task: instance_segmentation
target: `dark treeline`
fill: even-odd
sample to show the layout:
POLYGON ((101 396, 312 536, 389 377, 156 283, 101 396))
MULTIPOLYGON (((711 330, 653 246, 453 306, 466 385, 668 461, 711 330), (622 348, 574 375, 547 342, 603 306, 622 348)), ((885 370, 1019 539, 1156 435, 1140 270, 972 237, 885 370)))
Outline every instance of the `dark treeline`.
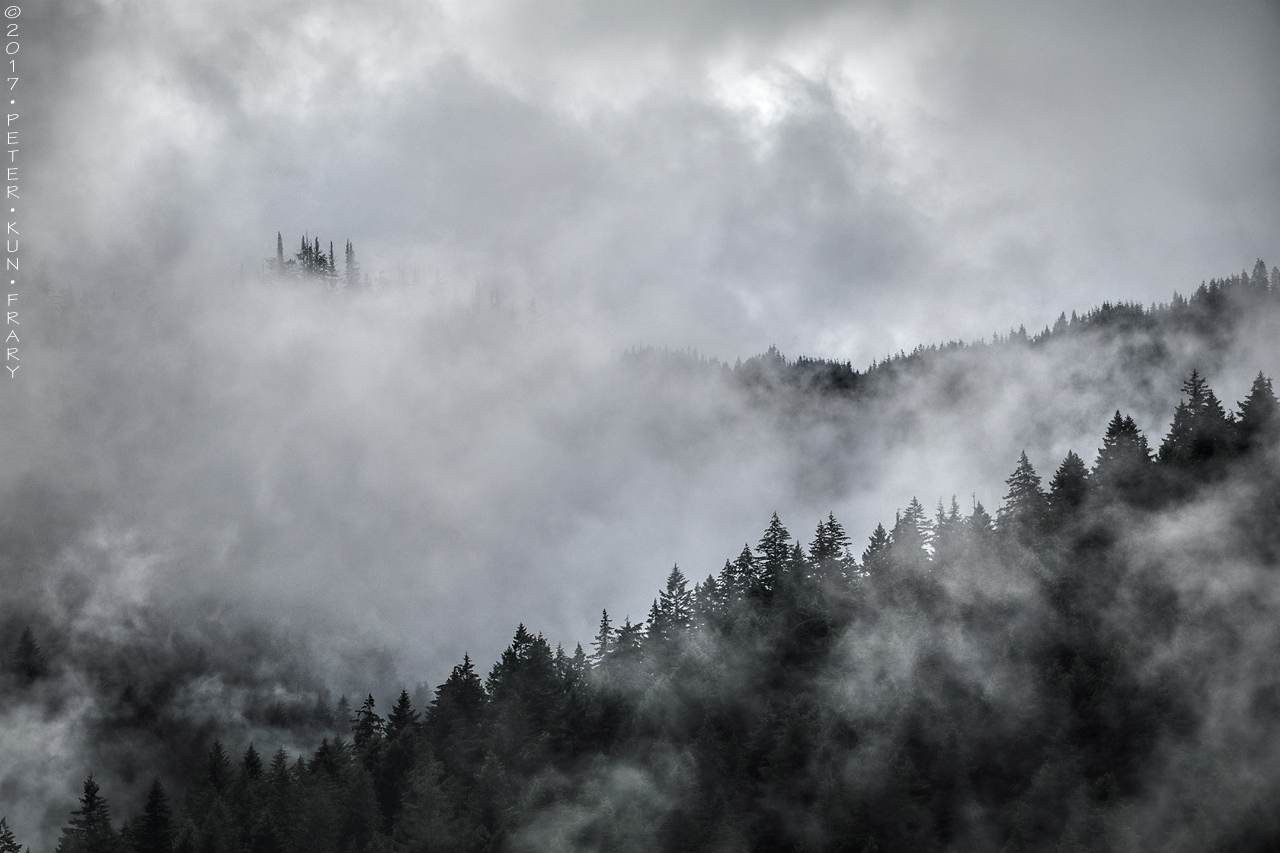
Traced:
MULTIPOLYGON (((915 498, 856 555, 834 515, 820 522, 806 547, 774 515, 762 537, 697 584, 673 567, 643 623, 602 616, 595 642, 568 652, 522 626, 485 678, 465 656, 422 708, 403 690, 387 710, 368 695, 357 708, 318 700, 312 720, 330 731, 308 755, 216 742, 186 778, 152 784, 142 811, 120 824, 92 776, 62 834, 58 851, 167 851, 806 850, 810 851, 1273 850, 1280 846, 1276 781, 1202 756, 1196 745, 1215 740, 1206 693, 1242 643, 1235 629, 1257 602, 1186 595, 1170 557, 1149 532, 1171 524, 1194 544, 1196 571, 1219 577, 1229 564, 1274 573, 1280 553, 1280 470, 1275 453, 1280 412, 1270 381, 1259 374, 1245 400, 1229 413, 1198 373, 1190 374, 1167 435, 1153 448, 1131 418, 1117 411, 1091 464, 1070 452, 1044 485, 1025 453, 1019 459, 994 517, 978 502, 964 512, 954 498, 931 514, 915 498), (1217 507, 1213 529, 1193 530, 1210 505, 1217 507)), ((1280 725, 1280 684, 1272 664, 1247 694, 1245 721, 1266 731, 1280 725)), ((38 679, 44 662, 31 636, 24 635, 17 676, 38 679)), ((0 852, 19 848, 0 824, 0 852)), ((1278 649, 1254 649, 1272 663, 1278 649)))
POLYGON ((1269 273, 1265 262, 1259 258, 1252 270, 1202 283, 1188 298, 1176 292, 1168 303, 1146 307, 1139 303, 1105 303, 1082 314, 1061 314, 1053 324, 1032 335, 1024 327, 992 336, 991 340, 968 343, 957 340, 918 346, 909 352, 899 351, 859 371, 849 362, 801 356, 791 361, 773 346, 764 353, 730 365, 686 351, 649 348, 634 349, 630 354, 633 359, 656 359, 697 367, 722 369, 741 385, 771 393, 781 389, 848 395, 870 394, 893 388, 893 380, 925 371, 944 354, 989 347, 1016 347, 1041 348, 1067 337, 1090 334, 1128 338, 1134 351, 1126 355, 1145 364, 1159 361, 1175 343, 1164 339, 1190 333, 1212 344, 1224 344, 1239 321, 1257 311, 1280 308, 1280 268, 1273 266, 1269 273))

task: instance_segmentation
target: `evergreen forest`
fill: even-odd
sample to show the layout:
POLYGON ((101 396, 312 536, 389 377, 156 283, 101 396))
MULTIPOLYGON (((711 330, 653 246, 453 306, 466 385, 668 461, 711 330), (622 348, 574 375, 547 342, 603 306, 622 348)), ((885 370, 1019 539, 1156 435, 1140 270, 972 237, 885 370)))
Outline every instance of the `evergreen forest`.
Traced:
MULTIPOLYGON (((1246 627, 1273 614, 1280 557, 1280 407, 1270 378, 1260 372, 1239 403, 1223 402, 1198 371, 1190 372, 1163 436, 1147 436, 1128 412, 1117 410, 1094 447, 1038 472, 1025 452, 1013 461, 998 507, 954 497, 910 502, 868 534, 848 532, 834 514, 791 530, 777 514, 714 574, 695 579, 672 567, 642 622, 601 613, 596 637, 569 650, 521 623, 498 660, 489 665, 464 657, 423 702, 409 694, 328 699, 283 723, 307 749, 210 738, 181 774, 138 771, 142 808, 115 809, 91 773, 61 831, 56 853, 426 853, 432 851, 1260 851, 1280 849, 1280 786, 1264 736, 1280 726, 1280 673, 1273 633, 1246 627)), ((1280 280, 1259 267, 1158 307, 1109 305, 1029 337, 1024 330, 982 346, 1028 346, 1090 328, 1122 334, 1183 324, 1217 335, 1241 300, 1280 300, 1280 280)), ((947 345, 899 354, 860 372, 845 363, 767 355, 724 369, 765 395, 778 383, 816 394, 860 394, 946 350, 947 345)), ((12 652, 9 677, 18 691, 45 678, 51 664, 28 629, 12 652)), ((296 262, 336 279, 333 253, 305 240, 296 262)), ((6 821, 0 821, 0 853, 23 849, 6 821)), ((359 281, 348 243, 348 275, 359 281)))

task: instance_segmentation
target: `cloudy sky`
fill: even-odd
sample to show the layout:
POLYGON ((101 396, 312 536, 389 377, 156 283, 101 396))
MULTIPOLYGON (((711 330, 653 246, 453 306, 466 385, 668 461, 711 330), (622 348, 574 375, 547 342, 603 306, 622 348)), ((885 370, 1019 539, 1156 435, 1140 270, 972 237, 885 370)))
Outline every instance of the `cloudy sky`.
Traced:
MULTIPOLYGON (((638 618, 673 561, 700 578, 759 534, 775 508, 799 532, 835 509, 857 541, 909 500, 985 488, 989 505, 1022 446, 1050 469, 1070 446, 1089 457, 1116 399, 1061 400, 1064 416, 1030 391, 989 398, 976 433, 940 421, 919 434, 920 444, 869 467, 853 424, 820 424, 799 438, 706 386, 619 385, 616 359, 632 346, 691 348, 731 363, 775 344, 787 353, 852 359, 856 366, 914 344, 1037 327, 1105 300, 1155 301, 1280 254, 1280 14, 1274 4, 1193 5, 666 2, 155 2, 40 0, 23 7, 24 253, 31 303, 22 384, 4 390, 4 500, 21 505, 32 477, 78 513, 75 566, 98 566, 110 606, 211 594, 243 598, 260 612, 353 620, 437 678, 467 649, 489 661, 520 618, 568 643, 587 640, 602 605, 638 618), (349 238, 381 295, 329 303, 258 279, 280 231, 290 252, 304 231, 340 248, 349 238), (1018 425, 1032 402, 1040 415, 1035 435, 1018 425)), ((1236 400, 1260 366, 1251 361, 1222 393, 1236 400)), ((1173 403, 1161 397, 1145 413, 1155 428, 1173 403)))
POLYGON ((607 344, 688 346, 732 361, 776 344, 785 351, 854 359, 855 364, 922 341, 983 336, 1105 300, 1160 300, 1275 251, 1280 228, 1280 14, 1274 4, 1000 4, 676 2, 134 2, 30 3, 22 21, 28 29, 33 244, 70 275, 102 278, 102 260, 129 256, 156 272, 256 270, 280 230, 291 243, 304 231, 338 243, 351 238, 369 270, 420 276, 444 298, 468 297, 481 287, 598 329, 607 344))

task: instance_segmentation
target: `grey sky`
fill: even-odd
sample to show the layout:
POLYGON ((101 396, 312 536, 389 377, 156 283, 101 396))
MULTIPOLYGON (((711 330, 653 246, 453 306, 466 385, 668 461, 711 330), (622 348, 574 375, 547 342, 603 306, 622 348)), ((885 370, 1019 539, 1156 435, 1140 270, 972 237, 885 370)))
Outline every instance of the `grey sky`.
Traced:
POLYGON ((366 265, 391 272, 416 268, 444 294, 491 287, 605 330, 607 342, 685 345, 732 360, 776 343, 786 351, 849 357, 859 365, 892 349, 938 338, 982 336, 1106 299, 1158 300, 1273 251, 1279 231, 1280 24, 1274 4, 1235 4, 1210 10, 1181 4, 963 5, 812 3, 101 3, 28 9, 33 53, 49 57, 32 83, 39 100, 38 235, 80 235, 90 251, 84 263, 125 247, 161 264, 216 264, 229 273, 270 253, 275 232, 354 240, 366 265))

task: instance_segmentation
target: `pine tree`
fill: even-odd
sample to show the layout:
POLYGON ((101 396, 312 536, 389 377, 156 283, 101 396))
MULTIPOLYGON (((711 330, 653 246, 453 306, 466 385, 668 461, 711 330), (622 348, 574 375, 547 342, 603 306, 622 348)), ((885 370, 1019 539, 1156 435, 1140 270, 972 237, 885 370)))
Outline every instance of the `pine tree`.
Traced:
POLYGON ((360 269, 355 257, 355 254, 352 242, 347 239, 345 250, 345 286, 347 290, 353 292, 360 288, 360 269))
POLYGON ((1109 424, 1092 473, 1092 479, 1101 494, 1141 501, 1149 488, 1152 457, 1147 442, 1131 416, 1122 416, 1118 409, 1109 424))
POLYGON ((887 566, 887 557, 890 544, 890 536, 882 524, 878 524, 869 539, 869 543, 862 555, 862 566, 864 571, 873 575, 887 566))
POLYGON ((1198 371, 1194 370, 1183 386, 1184 399, 1177 407, 1171 428, 1160 449, 1159 458, 1161 462, 1184 467, 1204 463, 1230 449, 1232 426, 1219 401, 1198 371))
POLYGON ((345 694, 342 694, 334 710, 334 714, 335 724, 344 728, 350 724, 352 715, 352 711, 349 700, 345 694))
POLYGON ((777 588, 780 583, 788 562, 790 548, 787 543, 791 538, 775 511, 772 516, 768 527, 756 548, 760 558, 754 590, 755 594, 767 600, 777 588))
POLYGON ((1270 446, 1280 435, 1280 405, 1273 391, 1271 380, 1260 372, 1252 384, 1249 395, 1239 405, 1240 415, 1238 421, 1238 443, 1241 449, 1247 451, 1270 446))
POLYGON ((598 633, 592 644, 594 651, 592 657, 594 665, 599 666, 613 649, 613 638, 614 632, 611 625, 607 610, 603 610, 598 633))
POLYGON ((961 520, 957 501, 954 495, 951 501, 951 515, 949 515, 940 497, 937 503, 928 543, 932 551, 934 565, 942 565, 950 562, 954 559, 960 545, 961 520))
POLYGON ((263 764, 260 756, 253 744, 250 743, 245 752, 242 758, 240 770, 242 778, 252 781, 258 779, 261 775, 263 768, 263 764))
POLYGON ((174 830, 172 815, 165 790, 159 779, 155 778, 150 786, 142 814, 132 821, 130 827, 130 839, 132 853, 172 853, 173 848, 174 830))
POLYGON ((975 502, 974 507, 970 515, 966 520, 967 533, 971 543, 980 547, 989 542, 994 534, 994 524, 990 514, 986 511, 981 502, 975 502))
POLYGON ((419 713, 413 710, 407 690, 402 688, 401 694, 388 717, 386 725, 386 736, 389 741, 398 737, 401 733, 416 731, 419 723, 419 713))
POLYGON ((212 745, 204 769, 205 781, 217 794, 225 791, 231 780, 231 761, 219 739, 215 739, 212 745))
POLYGON ((7 818, 0 817, 0 853, 21 853, 21 848, 16 839, 7 822, 7 818))
POLYGON ((29 685, 49 674, 47 661, 40 649, 29 626, 23 631, 13 654, 13 671, 22 685, 29 685))
POLYGON ((385 720, 375 712, 376 702, 370 693, 351 719, 351 729, 353 733, 353 741, 356 748, 362 751, 367 751, 376 746, 381 739, 385 728, 385 720))
POLYGON ((814 539, 809 548, 808 559, 818 577, 824 581, 841 577, 847 568, 849 539, 842 526, 835 518, 833 513, 829 512, 828 518, 818 524, 814 539))
POLYGON ((99 787, 90 773, 85 781, 79 807, 73 811, 67 827, 63 829, 56 853, 119 853, 122 849, 119 836, 111 823, 109 807, 105 799, 101 796, 99 787))
POLYGON ((1009 491, 997 515, 1001 529, 1023 540, 1028 540, 1038 531, 1046 512, 1046 497, 1040 485, 1041 479, 1032 466, 1024 450, 1015 470, 1006 481, 1009 491))
POLYGON ((1069 450, 1067 455, 1058 468, 1051 481, 1047 500, 1049 525, 1057 530, 1082 507, 1087 496, 1089 487, 1088 471, 1082 458, 1069 450))
POLYGON ((906 565, 922 565, 927 556, 925 549, 929 534, 929 526, 925 510, 919 500, 913 496, 906 509, 902 512, 896 515, 894 528, 890 532, 890 540, 894 559, 906 565))
POLYGON ((693 610, 693 598, 688 588, 687 580, 676 564, 668 575, 665 590, 659 593, 659 607, 668 631, 681 631, 686 629, 692 624, 693 610))

